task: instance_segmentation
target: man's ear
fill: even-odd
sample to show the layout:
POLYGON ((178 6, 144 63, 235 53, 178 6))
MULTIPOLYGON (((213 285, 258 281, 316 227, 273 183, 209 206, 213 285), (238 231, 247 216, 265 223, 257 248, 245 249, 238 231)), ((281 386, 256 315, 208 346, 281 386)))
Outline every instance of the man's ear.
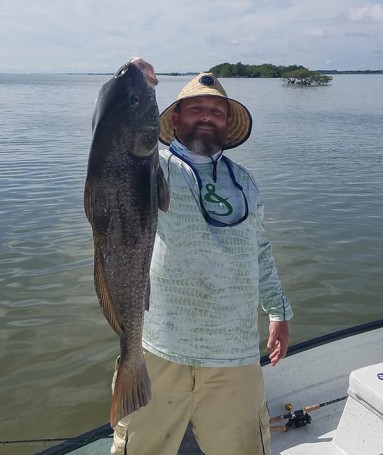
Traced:
POLYGON ((229 112, 227 119, 228 128, 230 125, 231 127, 232 121, 232 117, 229 112))
POLYGON ((172 124, 174 129, 176 129, 178 124, 179 114, 178 112, 173 111, 172 116, 171 114, 171 118, 172 124))

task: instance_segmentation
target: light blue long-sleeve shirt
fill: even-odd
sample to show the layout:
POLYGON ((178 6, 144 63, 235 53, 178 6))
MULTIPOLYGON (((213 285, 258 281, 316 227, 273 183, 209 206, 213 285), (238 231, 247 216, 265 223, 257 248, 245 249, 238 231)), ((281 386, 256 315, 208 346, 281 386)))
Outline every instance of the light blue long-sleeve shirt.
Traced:
POLYGON ((173 143, 177 156, 166 150, 160 151, 160 161, 169 185, 170 195, 170 207, 168 213, 159 212, 158 226, 151 267, 151 285, 150 308, 145 315, 143 347, 154 354, 173 362, 207 367, 218 366, 234 366, 252 364, 259 360, 258 303, 260 303, 272 321, 285 321, 291 319, 293 315, 289 302, 283 294, 272 254, 271 246, 263 225, 263 206, 257 186, 248 170, 226 158, 217 160, 215 166, 211 159, 193 161, 192 166, 199 176, 201 185, 201 193, 195 172, 184 160, 180 143, 173 143), (234 224, 245 217, 247 202, 248 212, 247 218, 238 224, 225 227, 212 226, 202 215, 200 193, 206 210, 212 218, 228 224, 234 224), (233 182, 233 176, 237 183, 243 187, 243 193, 233 182))

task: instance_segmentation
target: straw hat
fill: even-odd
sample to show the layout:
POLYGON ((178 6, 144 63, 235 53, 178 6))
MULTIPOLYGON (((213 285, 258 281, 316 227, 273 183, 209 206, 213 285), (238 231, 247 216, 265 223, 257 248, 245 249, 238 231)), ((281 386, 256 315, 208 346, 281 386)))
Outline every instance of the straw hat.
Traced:
POLYGON ((237 101, 228 98, 226 93, 219 81, 213 73, 201 73, 190 81, 181 91, 178 96, 177 100, 161 113, 160 118, 160 141, 169 146, 174 136, 174 130, 172 122, 172 114, 178 102, 183 99, 199 96, 218 96, 227 99, 230 107, 231 121, 229 129, 223 149, 230 149, 236 147, 246 141, 250 135, 252 126, 252 118, 246 107, 237 101))

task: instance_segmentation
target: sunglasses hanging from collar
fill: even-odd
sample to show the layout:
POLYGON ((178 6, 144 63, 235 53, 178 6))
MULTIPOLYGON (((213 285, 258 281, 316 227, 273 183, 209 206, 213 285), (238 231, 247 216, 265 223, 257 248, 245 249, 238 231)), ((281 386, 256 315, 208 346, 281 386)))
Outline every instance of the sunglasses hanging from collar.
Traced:
MULTIPOLYGON (((226 223, 216 219, 211 216, 205 206, 202 195, 202 180, 199 173, 192 163, 183 156, 176 152, 176 151, 172 146, 169 149, 171 153, 187 164, 192 170, 197 180, 199 189, 199 196, 200 208, 203 216, 207 223, 213 226, 218 227, 228 227, 235 226, 241 223, 247 219, 248 215, 248 204, 247 199, 242 186, 238 183, 236 179, 230 162, 226 157, 222 155, 221 158, 228 170, 231 179, 235 187, 241 191, 243 198, 244 202, 245 212, 243 216, 237 221, 230 223, 226 223)), ((208 187, 211 185, 207 185, 207 190, 210 191, 208 187)))

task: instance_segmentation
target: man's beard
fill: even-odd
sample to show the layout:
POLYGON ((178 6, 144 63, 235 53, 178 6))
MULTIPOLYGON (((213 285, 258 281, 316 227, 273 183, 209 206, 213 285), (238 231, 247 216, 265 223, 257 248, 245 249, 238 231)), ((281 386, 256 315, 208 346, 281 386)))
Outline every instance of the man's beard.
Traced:
POLYGON ((217 131, 213 133, 215 134, 208 138, 201 138, 194 134, 189 134, 189 137, 185 140, 184 144, 194 153, 198 155, 207 156, 211 156, 215 154, 221 150, 224 144, 224 142, 217 131))
POLYGON ((194 139, 190 141, 187 145, 190 150, 194 153, 198 155, 207 156, 211 156, 215 154, 221 150, 222 146, 218 144, 216 140, 205 140, 198 138, 194 138, 194 139))

